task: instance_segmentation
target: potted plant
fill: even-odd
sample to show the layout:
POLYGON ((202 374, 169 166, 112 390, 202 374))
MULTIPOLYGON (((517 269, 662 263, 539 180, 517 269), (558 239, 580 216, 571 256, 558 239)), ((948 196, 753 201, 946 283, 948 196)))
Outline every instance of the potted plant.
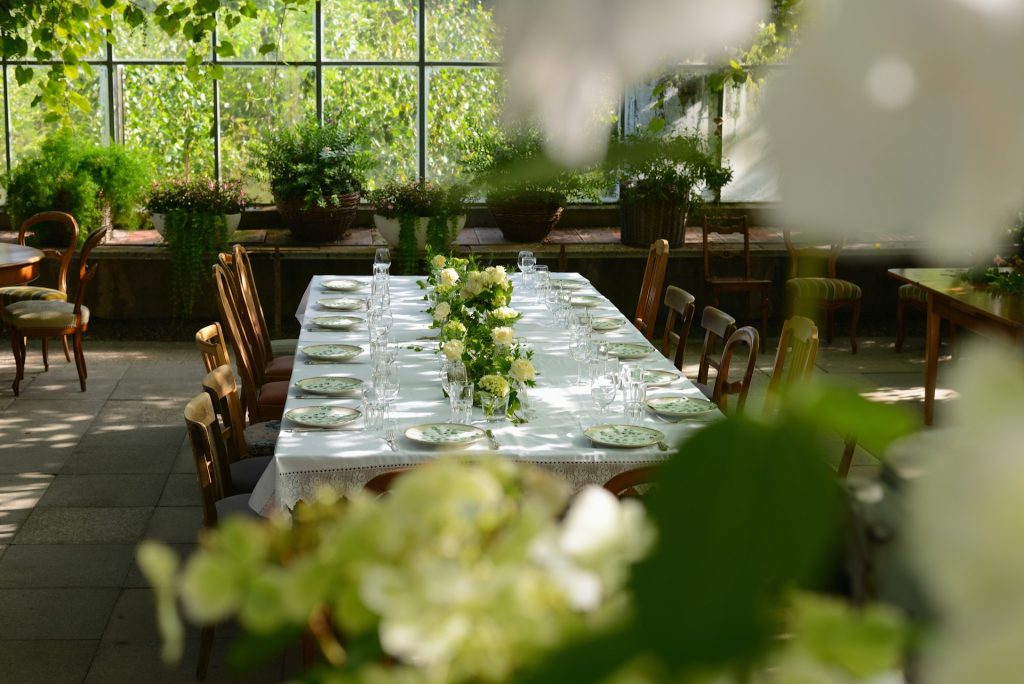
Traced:
POLYGON ((665 238, 672 247, 683 245, 685 237, 685 222, 688 212, 702 200, 702 191, 717 191, 732 179, 732 171, 728 166, 719 164, 700 137, 690 134, 675 136, 660 136, 645 133, 632 135, 612 146, 608 159, 614 181, 620 182, 621 240, 626 245, 647 247, 656 240, 665 238))
POLYGON ((507 133, 496 133, 483 139, 478 148, 467 152, 463 162, 464 167, 474 175, 475 182, 483 191, 496 224, 507 239, 516 242, 540 242, 558 222, 567 201, 599 201, 606 184, 602 177, 594 172, 572 170, 554 166, 544 155, 542 137, 536 129, 525 128, 507 133))
POLYGON ((374 208, 374 224, 381 237, 398 250, 398 261, 401 272, 415 273, 418 253, 428 248, 431 253, 443 253, 465 225, 467 189, 462 186, 453 185, 446 187, 427 181, 417 180, 409 182, 391 182, 369 193, 367 199, 374 208))
POLYGON ((212 179, 178 180, 153 186, 145 205, 154 217, 154 224, 163 236, 171 255, 172 277, 172 297, 175 313, 183 318, 191 315, 196 296, 218 251, 226 244, 237 227, 246 201, 241 181, 233 180, 218 182, 212 179))
POLYGON ((356 135, 334 120, 328 120, 321 124, 313 118, 294 127, 272 131, 265 135, 257 149, 257 156, 263 163, 279 213, 283 216, 296 239, 306 242, 335 242, 345 235, 355 215, 365 180, 365 174, 371 166, 371 159, 356 135))
MULTIPOLYGON (((79 139, 70 131, 65 129, 45 139, 37 150, 24 157, 5 179, 7 191, 7 208, 15 226, 37 212, 55 210, 64 211, 74 216, 80 227, 79 242, 83 244, 88 235, 103 225, 114 225, 124 229, 135 229, 140 221, 135 209, 145 193, 151 167, 145 155, 120 145, 98 146, 79 139)), ((35 228, 35 240, 43 246, 66 245, 69 238, 62 224, 38 224, 35 228)))

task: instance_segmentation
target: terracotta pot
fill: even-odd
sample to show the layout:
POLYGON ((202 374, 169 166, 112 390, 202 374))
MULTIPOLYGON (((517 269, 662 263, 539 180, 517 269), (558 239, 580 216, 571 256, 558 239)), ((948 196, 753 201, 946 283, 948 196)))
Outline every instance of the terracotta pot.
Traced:
POLYGON ((494 203, 489 205, 496 224, 501 230, 505 238, 513 242, 539 242, 545 238, 559 221, 563 211, 563 207, 557 204, 540 204, 494 203))
MULTIPOLYGON (((378 214, 374 214, 373 218, 375 227, 381 237, 393 247, 398 247, 400 242, 400 234, 401 230, 399 220, 386 218, 378 214)), ((418 217, 415 229, 418 250, 423 251, 426 245, 427 235, 427 226, 431 217, 418 217)), ((449 237, 448 243, 454 240, 465 226, 466 215, 455 216, 456 224, 449 237)))
POLYGON ((329 243, 336 242, 344 238, 355 216, 360 197, 359 191, 339 196, 339 206, 304 208, 304 199, 277 199, 277 211, 283 218, 296 239, 303 242, 318 243, 329 243))

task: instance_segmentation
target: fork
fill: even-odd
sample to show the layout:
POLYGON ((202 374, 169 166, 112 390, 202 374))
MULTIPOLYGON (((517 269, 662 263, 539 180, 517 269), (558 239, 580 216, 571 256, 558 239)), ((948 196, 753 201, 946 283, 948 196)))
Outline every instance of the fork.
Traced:
POLYGON ((383 439, 393 452, 398 452, 398 448, 396 444, 397 432, 396 426, 392 423, 385 423, 384 430, 383 439))

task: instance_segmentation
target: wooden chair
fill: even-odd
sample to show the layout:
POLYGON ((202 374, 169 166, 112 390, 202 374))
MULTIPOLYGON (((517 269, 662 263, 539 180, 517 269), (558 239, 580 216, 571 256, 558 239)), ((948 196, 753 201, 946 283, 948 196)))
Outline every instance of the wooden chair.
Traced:
POLYGON ((658 466, 640 466, 617 474, 604 483, 603 487, 618 498, 641 498, 647 494, 656 482, 658 473, 658 466))
POLYGON ((723 413, 727 413, 729 396, 736 395, 737 399, 736 409, 739 413, 743 411, 756 364, 759 347, 759 336, 757 330, 749 325, 738 329, 730 335, 725 344, 718 372, 710 398, 720 409, 723 413), (743 374, 740 380, 736 381, 729 380, 733 357, 738 347, 747 346, 747 358, 743 374))
POLYGON ((784 389, 810 377, 813 371, 819 344, 818 331, 813 321, 805 317, 795 316, 785 321, 780 339, 772 373, 767 390, 764 411, 766 415, 773 415, 777 400, 784 389))
POLYGON ((830 344, 832 340, 834 310, 848 306, 852 309, 850 329, 850 336, 852 353, 857 353, 856 331, 859 318, 862 292, 860 287, 854 283, 836 277, 836 262, 841 248, 841 244, 833 244, 826 248, 813 247, 807 248, 795 248, 789 231, 784 231, 785 242, 790 259, 789 279, 786 284, 786 289, 791 311, 802 314, 804 306, 826 310, 826 339, 830 344), (827 277, 808 276, 800 275, 807 270, 800 268, 800 259, 808 260, 812 257, 825 260, 827 277))
POLYGON ((760 334, 766 339, 772 281, 768 279, 756 279, 751 277, 750 243, 747 216, 704 216, 702 242, 704 274, 705 284, 711 288, 711 306, 719 307, 721 294, 744 294, 744 320, 749 320, 750 315, 749 306, 751 293, 756 295, 760 298, 761 318, 760 334), (713 275, 712 260, 730 261, 740 257, 743 259, 742 275, 713 275), (742 249, 720 248, 712 249, 710 236, 735 235, 742 235, 742 249))
POLYGON ((669 245, 667 240, 662 239, 654 242, 650 247, 642 284, 635 313, 634 324, 644 335, 648 340, 652 340, 654 336, 657 313, 669 257, 669 245))
POLYGON ((274 356, 267 331, 259 329, 261 324, 265 329, 265 322, 257 300, 254 302, 252 290, 246 286, 245 273, 247 269, 241 264, 248 263, 247 256, 241 262, 233 254, 219 253, 219 262, 227 274, 239 315, 238 319, 249 348, 252 352, 252 362, 263 380, 289 380, 293 371, 294 356, 274 356))
POLYGON ((662 341, 662 352, 665 357, 672 359, 675 366, 681 371, 684 367, 684 354, 690 330, 695 313, 695 299, 693 295, 675 286, 668 286, 664 300, 668 313, 662 341))
POLYGON ((217 321, 197 331, 195 337, 196 344, 201 354, 206 372, 209 372, 222 365, 230 365, 227 344, 222 327, 217 321))
POLYGON ((213 403, 214 409, 221 421, 221 433, 226 445, 226 454, 228 465, 224 490, 229 493, 239 493, 252 492, 272 458, 277 436, 280 430, 280 421, 270 421, 246 427, 233 371, 229 365, 223 365, 206 374, 201 384, 213 403), (263 434, 273 434, 272 439, 265 443, 251 443, 247 437, 256 435, 257 431, 263 434))
POLYGON ((397 478, 411 470, 411 467, 406 467, 385 471, 373 477, 364 485, 363 489, 371 493, 381 496, 388 494, 393 487, 397 478))
POLYGON ((226 271, 221 265, 217 264, 212 267, 214 280, 217 290, 217 303, 222 319, 222 323, 235 354, 236 362, 242 385, 242 406, 249 418, 250 423, 281 419, 288 391, 289 381, 265 381, 261 374, 257 374, 254 366, 252 353, 241 327, 238 310, 226 271))
POLYGON ((298 340, 294 338, 285 338, 271 339, 269 327, 266 322, 255 278, 255 274, 247 251, 241 244, 235 244, 232 251, 234 263, 236 264, 239 281, 244 291, 249 292, 254 304, 254 314, 259 318, 256 322, 273 357, 295 355, 298 340))
POLYGON ((28 300, 14 303, 4 308, 3 319, 12 332, 11 342, 16 364, 16 374, 12 385, 15 395, 19 395, 19 385, 24 376, 28 337, 58 337, 73 336, 74 355, 82 392, 86 390, 87 369, 82 348, 82 335, 88 330, 90 311, 83 303, 88 284, 95 275, 96 265, 87 262, 93 248, 105 237, 106 229, 102 228, 92 233, 84 245, 79 260, 79 282, 74 303, 57 300, 28 300))
MULTIPOLYGON (((905 307, 908 306, 927 314, 927 293, 925 289, 907 282, 899 287, 897 293, 897 311, 898 333, 894 351, 901 353, 905 338, 905 307)), ((957 343, 957 329, 955 324, 949 322, 951 347, 955 348, 957 343)))
MULTIPOLYGON (((223 484, 224 471, 224 446, 212 402, 207 394, 199 394, 187 404, 184 413, 187 430, 191 445, 200 490, 203 521, 203 528, 215 528, 221 520, 234 516, 260 518, 248 505, 249 494, 225 495, 223 484)), ((201 681, 205 679, 213 646, 214 626, 202 627, 196 677, 201 681)))
POLYGON ((719 344, 723 344, 736 330, 734 318, 714 307, 706 306, 702 314, 701 327, 705 330, 705 334, 702 351, 698 367, 698 374, 695 384, 709 399, 713 392, 708 382, 709 370, 713 368, 717 373, 721 373, 720 361, 714 358, 719 344))

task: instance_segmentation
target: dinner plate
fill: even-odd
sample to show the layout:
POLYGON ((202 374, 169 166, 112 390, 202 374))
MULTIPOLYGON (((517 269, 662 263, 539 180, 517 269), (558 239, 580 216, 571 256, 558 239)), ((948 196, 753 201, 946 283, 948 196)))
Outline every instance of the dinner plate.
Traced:
POLYGON ((344 344, 314 344, 300 347, 300 350, 308 357, 315 360, 332 361, 348 361, 362 353, 363 349, 359 346, 344 344))
POLYGON ((679 379, 680 375, 672 372, 658 369, 645 368, 643 371, 643 383, 649 387, 656 387, 668 385, 679 379))
POLYGON ((341 427, 357 419, 361 414, 360 410, 346 407, 323 405, 291 409, 285 413, 285 417, 290 421, 304 427, 331 429, 341 427))
POLYGON ((574 280, 560 278, 562 279, 549 279, 550 284, 555 287, 570 291, 575 291, 583 288, 584 284, 574 280))
POLYGON ((623 319, 612 317, 597 317, 592 320, 592 329, 599 332, 615 330, 623 326, 625 322, 623 319))
POLYGON ((486 435, 485 431, 475 426, 453 423, 429 423, 408 427, 405 432, 405 436, 412 441, 429 446, 462 447, 483 439, 486 435))
POLYGON ((325 317, 312 317, 311 322, 318 327, 335 330, 349 330, 362 323, 362 319, 357 317, 349 316, 329 316, 325 317))
POLYGON ((591 307, 598 306, 601 302, 601 298, 596 296, 588 295, 572 295, 569 302, 574 306, 591 307))
POLYGON ((646 357, 650 353, 651 348, 645 345, 633 343, 611 343, 607 345, 607 353, 620 359, 638 359, 646 357))
POLYGON ((300 379, 294 384, 306 393, 325 396, 337 396, 350 395, 360 387, 364 382, 360 379, 348 376, 318 376, 300 379))
POLYGON ((585 429, 584 433, 595 445, 625 448, 639 448, 658 444, 665 440, 665 435, 658 430, 642 426, 619 424, 603 424, 585 429))
POLYGON ((676 396, 661 396, 649 398, 646 403, 651 410, 660 415, 671 417, 682 417, 703 415, 717 410, 715 403, 702 399, 678 395, 676 396))
POLYGON ((321 307, 328 310, 345 311, 354 311, 366 309, 366 301, 363 299, 344 297, 342 298, 321 299, 316 303, 321 307))
POLYGON ((349 292, 357 290, 361 288, 362 284, 358 281, 347 279, 333 279, 323 281, 321 285, 325 290, 341 292, 349 292))

